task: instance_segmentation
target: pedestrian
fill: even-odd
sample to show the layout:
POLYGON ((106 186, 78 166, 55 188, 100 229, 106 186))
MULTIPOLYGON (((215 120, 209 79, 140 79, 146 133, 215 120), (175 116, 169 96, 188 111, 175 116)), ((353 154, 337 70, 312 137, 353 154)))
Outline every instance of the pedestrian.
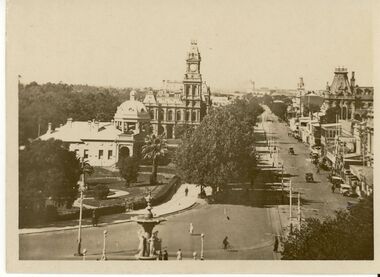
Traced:
POLYGON ((163 260, 168 260, 168 254, 167 250, 164 250, 163 256, 163 260))
POLYGON ((177 254, 177 260, 182 260, 182 253, 181 249, 178 249, 177 254))
POLYGON ((159 250, 158 253, 158 260, 163 260, 163 258, 161 250, 159 250))
POLYGON ((331 187, 332 193, 335 193, 335 186, 333 184, 331 187))
POLYGON ((278 238, 276 234, 275 238, 273 251, 277 253, 278 251, 278 249, 279 243, 278 238))
POLYGON ((223 248, 226 249, 227 249, 228 245, 229 247, 228 236, 226 236, 223 241, 223 248))
POLYGON ((99 226, 98 225, 98 215, 96 211, 96 209, 94 209, 92 215, 92 225, 95 227, 99 226))
POLYGON ((317 165, 317 172, 319 175, 320 171, 320 167, 321 166, 317 165))
POLYGON ((192 236, 194 229, 193 224, 191 223, 190 223, 189 228, 189 232, 192 236))
POLYGON ((188 196, 188 193, 189 191, 187 186, 185 189, 185 196, 188 196))
POLYGON ((197 252, 193 252, 193 260, 196 260, 197 258, 197 252))

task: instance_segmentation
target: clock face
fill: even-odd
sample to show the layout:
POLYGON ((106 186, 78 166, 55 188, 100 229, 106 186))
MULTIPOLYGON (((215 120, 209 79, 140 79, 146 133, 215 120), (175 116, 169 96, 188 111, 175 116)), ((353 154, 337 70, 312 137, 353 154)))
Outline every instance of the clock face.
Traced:
POLYGON ((190 66, 190 70, 193 72, 195 72, 197 69, 197 65, 195 64, 191 64, 190 66))

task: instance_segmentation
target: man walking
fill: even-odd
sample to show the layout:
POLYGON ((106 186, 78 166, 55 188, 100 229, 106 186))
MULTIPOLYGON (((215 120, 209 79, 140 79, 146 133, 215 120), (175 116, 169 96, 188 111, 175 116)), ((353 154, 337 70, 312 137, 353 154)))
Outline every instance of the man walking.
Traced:
POLYGON ((188 193, 189 191, 187 186, 185 189, 185 196, 188 196, 188 193))

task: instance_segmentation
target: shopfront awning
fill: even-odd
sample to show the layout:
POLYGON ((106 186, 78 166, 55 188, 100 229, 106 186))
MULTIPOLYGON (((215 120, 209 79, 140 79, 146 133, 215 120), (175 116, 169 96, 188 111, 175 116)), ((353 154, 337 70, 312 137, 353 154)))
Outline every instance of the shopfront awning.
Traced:
POLYGON ((350 165, 350 170, 353 175, 357 176, 358 179, 362 181, 363 181, 369 185, 373 186, 373 168, 371 167, 362 166, 354 165, 350 165))

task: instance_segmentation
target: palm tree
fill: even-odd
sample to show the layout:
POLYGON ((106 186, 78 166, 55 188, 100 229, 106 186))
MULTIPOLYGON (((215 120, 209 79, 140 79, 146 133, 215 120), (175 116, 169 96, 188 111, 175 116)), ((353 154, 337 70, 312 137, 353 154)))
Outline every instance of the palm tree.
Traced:
POLYGON ((145 140, 145 144, 142 148, 142 154, 144 159, 147 159, 152 160, 152 169, 151 182, 152 184, 156 184, 157 178, 157 172, 158 162, 159 158, 164 156, 167 152, 167 146, 166 141, 164 138, 164 134, 159 136, 157 136, 153 134, 154 135, 148 135, 145 140))

